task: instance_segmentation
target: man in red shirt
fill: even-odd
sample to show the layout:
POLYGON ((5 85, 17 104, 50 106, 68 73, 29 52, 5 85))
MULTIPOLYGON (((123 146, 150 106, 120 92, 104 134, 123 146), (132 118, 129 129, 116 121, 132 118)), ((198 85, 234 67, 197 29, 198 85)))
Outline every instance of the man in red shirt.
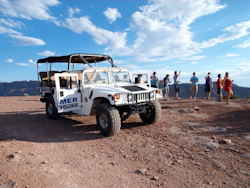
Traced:
POLYGON ((219 96, 220 102, 221 102, 223 97, 222 93, 223 85, 224 82, 222 78, 221 79, 221 74, 218 74, 218 79, 216 83, 217 87, 217 92, 219 96))
POLYGON ((224 90, 227 92, 227 96, 225 101, 228 105, 229 104, 229 100, 230 98, 233 94, 231 83, 235 81, 233 79, 232 81, 229 77, 229 73, 227 72, 226 72, 224 80, 225 84, 224 90))

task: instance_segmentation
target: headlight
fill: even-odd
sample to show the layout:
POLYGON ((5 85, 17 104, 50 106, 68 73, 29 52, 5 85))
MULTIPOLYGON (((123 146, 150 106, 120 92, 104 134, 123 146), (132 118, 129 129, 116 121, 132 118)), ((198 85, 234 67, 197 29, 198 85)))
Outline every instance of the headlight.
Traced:
POLYGON ((154 98, 154 92, 150 92, 150 99, 154 98))
POLYGON ((115 99, 120 99, 120 94, 115 94, 115 99))
POLYGON ((128 102, 131 102, 133 97, 132 98, 132 94, 128 94, 127 97, 128 102))

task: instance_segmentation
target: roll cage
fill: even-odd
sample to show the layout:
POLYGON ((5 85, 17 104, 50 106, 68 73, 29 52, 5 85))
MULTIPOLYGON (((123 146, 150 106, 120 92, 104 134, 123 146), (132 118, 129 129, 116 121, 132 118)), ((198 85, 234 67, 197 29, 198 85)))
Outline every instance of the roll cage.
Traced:
POLYGON ((106 61, 110 62, 111 66, 112 67, 116 67, 116 68, 118 67, 114 65, 113 60, 110 56, 106 55, 87 54, 83 54, 77 53, 75 54, 73 54, 65 56, 53 56, 42 59, 39 59, 37 62, 37 67, 38 81, 40 85, 40 86, 42 90, 42 77, 40 81, 41 74, 39 74, 39 64, 43 64, 42 63, 46 64, 46 72, 43 72, 43 76, 45 77, 46 75, 47 79, 48 85, 51 89, 51 82, 50 77, 53 76, 54 73, 57 73, 57 71, 52 71, 52 64, 55 63, 68 63, 68 69, 67 71, 69 74, 70 70, 71 64, 73 64, 72 72, 74 69, 74 65, 77 64, 83 64, 85 69, 86 64, 87 65, 91 68, 92 68, 92 64, 95 64, 95 68, 97 65, 97 63, 101 62, 106 61))

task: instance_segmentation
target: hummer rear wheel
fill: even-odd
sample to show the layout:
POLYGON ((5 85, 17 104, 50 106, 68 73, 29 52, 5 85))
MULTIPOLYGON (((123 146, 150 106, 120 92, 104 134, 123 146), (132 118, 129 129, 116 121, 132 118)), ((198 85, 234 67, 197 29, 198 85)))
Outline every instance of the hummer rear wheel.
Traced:
POLYGON ((57 119, 61 116, 60 115, 58 112, 53 99, 54 98, 50 97, 46 99, 46 113, 49 119, 54 119, 52 120, 57 119))

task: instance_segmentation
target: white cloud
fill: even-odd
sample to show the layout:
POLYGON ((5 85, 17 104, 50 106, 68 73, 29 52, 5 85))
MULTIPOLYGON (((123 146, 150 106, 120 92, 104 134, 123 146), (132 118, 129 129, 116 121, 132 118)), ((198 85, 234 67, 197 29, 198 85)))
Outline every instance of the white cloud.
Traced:
POLYGON ((5 16, 27 19, 31 20, 33 18, 41 20, 55 20, 55 17, 51 16, 49 12, 49 7, 57 5, 61 3, 57 0, 21 0, 13 1, 5 0, 1 0, 0 3, 0 13, 1 13, 5 16))
POLYGON ((122 56, 134 56, 136 62, 156 62, 169 60, 174 58, 184 60, 196 61, 205 58, 205 56, 195 56, 195 54, 202 52, 203 48, 211 47, 219 43, 223 43, 232 40, 238 39, 249 34, 248 30, 250 27, 250 21, 238 23, 225 28, 219 36, 200 43, 193 41, 194 34, 190 29, 190 24, 199 18, 205 16, 212 14, 227 7, 216 0, 204 0, 200 1, 192 0, 175 1, 157 0, 149 0, 147 5, 139 7, 139 11, 134 12, 131 17, 129 28, 122 32, 114 32, 98 27, 91 22, 89 17, 85 16, 86 17, 75 18, 71 17, 66 20, 63 25, 73 31, 80 34, 85 31, 90 34, 95 42, 100 45, 107 45, 104 52, 111 55, 122 56), (127 46, 127 38, 128 34, 136 35, 135 41, 128 41, 132 44, 127 46))
POLYGON ((22 66, 28 67, 29 66, 33 66, 31 64, 25 63, 17 63, 17 65, 22 66))
POLYGON ((78 8, 77 7, 73 9, 73 8, 70 7, 68 10, 70 19, 72 17, 73 17, 74 14, 77 14, 82 11, 78 8))
POLYGON ((17 65, 22 66, 28 67, 31 66, 35 66, 36 64, 36 62, 31 59, 30 60, 29 58, 28 63, 17 63, 17 65))
POLYGON ((227 57, 236 57, 241 55, 238 54, 232 54, 230 53, 225 56, 227 57))
POLYGON ((12 41, 18 45, 23 46, 30 46, 43 45, 47 44, 42 40, 37 38, 25 36, 19 35, 10 35, 10 37, 14 40, 12 41))
POLYGON ((36 64, 36 62, 35 62, 31 59, 30 59, 27 61, 31 64, 36 64))
POLYGON ((0 34, 12 34, 21 35, 21 33, 17 31, 10 28, 4 27, 0 25, 0 34))
POLYGON ((193 57, 188 57, 182 58, 180 59, 187 60, 200 60, 205 58, 207 56, 191 56, 193 57))
POLYGON ((39 52, 37 53, 38 55, 47 57, 48 56, 54 56, 56 52, 48 51, 50 50, 46 50, 42 52, 39 52))
POLYGON ((116 64, 124 64, 128 63, 128 61, 122 60, 117 60, 113 59, 115 65, 116 64))
POLYGON ((248 31, 250 28, 250 21, 244 21, 246 22, 237 23, 228 27, 223 30, 221 30, 225 33, 221 35, 216 38, 213 38, 207 41, 205 41, 199 44, 194 44, 198 46, 196 47, 202 48, 206 48, 214 46, 219 43, 223 43, 228 41, 238 39, 244 36, 249 35, 249 31, 248 31))
POLYGON ((233 46, 233 48, 245 48, 250 47, 250 37, 249 39, 240 44, 233 46))
POLYGON ((190 63, 194 64, 198 64, 200 62, 195 61, 190 63))
POLYGON ((16 28, 21 29, 25 24, 19 21, 16 21, 9 18, 7 19, 1 18, 0 21, 0 25, 4 25, 8 27, 16 28))
POLYGON ((13 59, 7 59, 6 62, 9 63, 13 63, 13 59))
POLYGON ((108 45, 107 49, 120 49, 124 47, 125 47, 127 34, 126 32, 113 32, 100 28, 96 27, 89 19, 88 17, 81 17, 79 18, 70 18, 66 19, 65 23, 63 23, 64 26, 77 33, 81 34, 82 32, 86 32, 90 34, 95 42, 100 45, 108 45))
POLYGON ((109 7, 103 12, 105 16, 109 19, 110 23, 113 23, 117 18, 121 18, 121 13, 116 9, 118 8, 111 8, 109 7))

